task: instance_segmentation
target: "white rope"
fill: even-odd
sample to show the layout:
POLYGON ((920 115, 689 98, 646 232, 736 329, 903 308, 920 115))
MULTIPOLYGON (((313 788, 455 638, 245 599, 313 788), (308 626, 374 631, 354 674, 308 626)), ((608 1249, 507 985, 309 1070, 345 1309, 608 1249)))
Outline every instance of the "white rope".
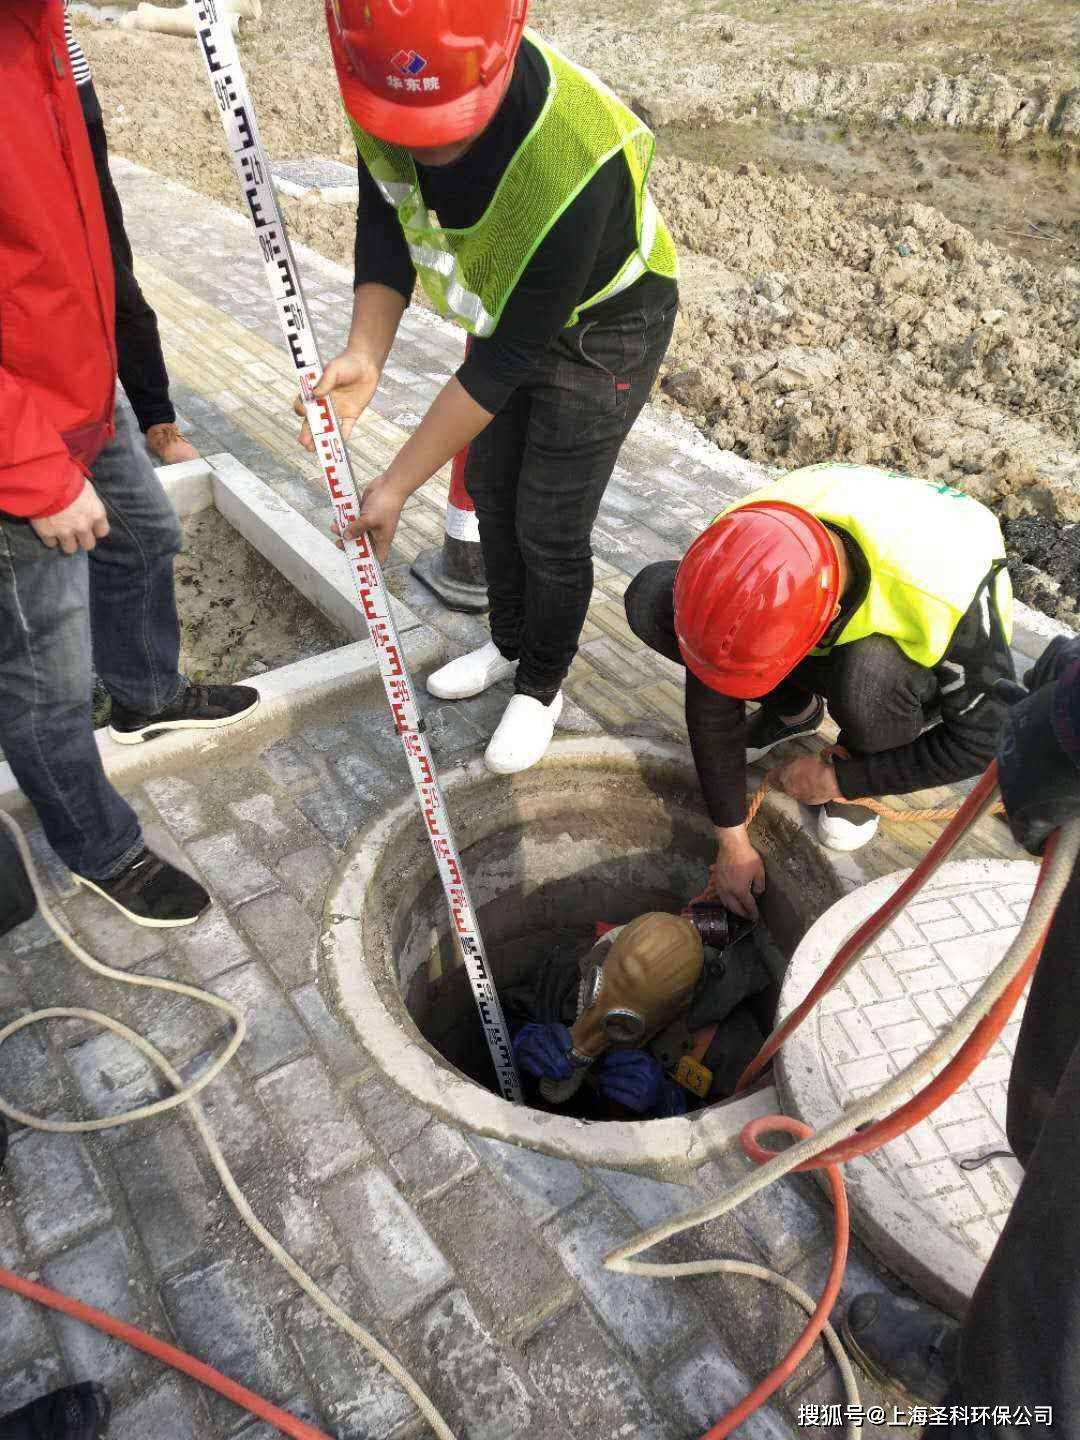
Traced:
POLYGON ((63 945, 82 964, 103 977, 126 984, 178 994, 216 1008, 229 1016, 236 1030, 224 1049, 197 1079, 186 1087, 178 1072, 153 1044, 124 1024, 100 1012, 79 1008, 54 1007, 23 1015, 0 1030, 0 1044, 20 1030, 50 1019, 78 1019, 90 1022, 123 1038, 149 1059, 177 1091, 166 1099, 109 1117, 84 1121, 55 1121, 23 1112, 0 1096, 0 1113, 28 1129, 67 1134, 87 1133, 130 1124, 185 1105, 229 1197, 252 1234, 307 1295, 340 1329, 372 1356, 406 1392, 440 1440, 455 1440, 454 1434, 428 1396, 399 1361, 372 1334, 358 1324, 321 1289, 261 1223, 233 1177, 197 1097, 235 1055, 247 1032, 243 1013, 230 1001, 195 987, 165 979, 125 973, 97 961, 69 934, 51 909, 22 831, 12 818, 0 810, 0 822, 9 830, 25 867, 43 918, 63 945))

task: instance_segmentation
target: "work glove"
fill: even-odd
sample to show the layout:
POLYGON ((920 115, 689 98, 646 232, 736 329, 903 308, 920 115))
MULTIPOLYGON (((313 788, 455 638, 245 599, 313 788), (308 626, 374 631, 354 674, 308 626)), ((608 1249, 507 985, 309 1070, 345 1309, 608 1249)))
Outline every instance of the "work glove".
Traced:
POLYGON ((1080 816, 1080 766, 1063 750, 1053 724, 1056 685, 1046 683, 1011 709, 1005 723, 998 751, 999 782, 1010 828, 1017 843, 1034 855, 1040 855, 1050 834, 1064 823, 1080 816))
POLYGON ((538 1079, 567 1080, 573 1070, 568 1056, 573 1040, 567 1027, 559 1023, 535 1023, 529 1022, 520 1029, 512 1042, 515 1059, 519 1069, 538 1079))
POLYGON ((1068 638, 1064 636, 1057 636, 1046 648, 1033 667, 1024 675, 1024 683, 1029 691, 1034 692, 1056 681, 1074 661, 1080 660, 1080 638, 1068 638))
POLYGON ((641 1115, 649 1113, 665 1118, 684 1113, 686 1108, 680 1087, 666 1080, 659 1062, 650 1052, 639 1049, 609 1051, 598 1064, 595 1073, 599 1093, 607 1099, 641 1115))

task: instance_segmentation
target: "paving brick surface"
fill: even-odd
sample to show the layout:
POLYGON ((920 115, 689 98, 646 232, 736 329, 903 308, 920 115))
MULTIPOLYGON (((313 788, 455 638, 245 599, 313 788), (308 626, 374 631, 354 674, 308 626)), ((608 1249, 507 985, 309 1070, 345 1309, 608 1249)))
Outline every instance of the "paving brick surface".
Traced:
MULTIPOLYGON (((796 1113, 814 1126, 894 1076, 931 1042, 939 1025, 949 1022, 1004 954, 1026 912, 1035 881, 1036 867, 1029 862, 960 860, 939 869, 917 901, 908 906, 871 949, 861 966, 832 991, 826 1011, 817 1013, 785 1052, 780 1072, 796 1113)), ((975 1074, 941 1107, 906 1134, 852 1165, 849 1189, 855 1218, 907 1277, 952 1309, 964 1305, 1008 1218, 1021 1173, 1015 1161, 997 1158, 972 1171, 957 1162, 1010 1149, 1005 1127, 1008 1076, 1021 1008, 975 1074), (919 1233, 918 1253, 892 1238, 894 1234, 919 1233)), ((803 941, 792 960, 780 1004, 789 1007, 832 946, 832 934, 850 933, 884 898, 890 880, 847 896, 803 941)))
MULTIPOLYGON (((314 938, 339 852, 409 781, 380 693, 364 693, 332 713, 302 712, 287 736, 258 738, 247 754, 149 773, 131 797, 161 846, 207 883, 216 904, 195 927, 170 933, 136 928, 74 883, 37 833, 32 839, 63 919, 97 955, 123 969, 185 977, 236 1001, 250 1028, 237 1062, 202 1094, 203 1107, 228 1161, 263 1223, 415 1372, 465 1440, 583 1440, 601 1434, 645 1440, 691 1440, 757 1378, 764 1360, 793 1340, 796 1323, 754 1282, 711 1277, 675 1282, 614 1276, 598 1263, 611 1246, 728 1184, 738 1161, 700 1172, 691 1188, 575 1164, 450 1128, 373 1070, 321 978, 314 938)), ((82 1138, 19 1135, 0 1183, 0 1259, 162 1333, 342 1440, 419 1440, 425 1430, 397 1387, 327 1323, 242 1228, 181 1114, 82 1138)), ((313 524, 327 519, 317 467, 296 446, 289 371, 251 232, 214 205, 115 161, 142 280, 158 314, 182 420, 205 451, 230 450, 313 524)), ((596 592, 565 696, 564 729, 684 737, 679 670, 643 652, 626 625, 621 597, 631 576, 649 559, 674 559, 700 524, 749 485, 746 471, 644 416, 626 445, 596 528, 596 592)), ((113 1343, 0 1296, 0 1413, 72 1378, 105 1379, 115 1391, 119 1440, 270 1440, 270 1432, 113 1343)), ((191 1080, 222 1044, 222 1019, 201 1005, 131 994, 81 971, 38 919, 0 939, 0 1014, 69 1003, 136 1019, 191 1080)), ((167 1089, 120 1039, 70 1021, 0 1051, 0 1087, 58 1110, 115 1114, 167 1089)), ((814 1290, 827 1254, 821 1206, 796 1182, 671 1246, 678 1258, 720 1253, 777 1263, 814 1290)), ((389 377, 350 445, 361 480, 381 472, 461 353, 461 338, 413 311, 402 323, 389 377)), ((443 473, 408 502, 388 567, 396 591, 451 652, 484 638, 485 620, 447 613, 407 573, 418 549, 440 541, 449 478, 443 473)), ((909 1000, 929 1026, 956 1012, 977 965, 972 943, 1001 918, 980 902, 922 917, 919 943, 945 955, 953 983, 908 996, 900 976, 873 1003, 909 1000)), ((456 707, 420 696, 437 757, 456 763, 480 755, 510 693, 506 685, 456 707)), ((350 274, 304 255, 322 344, 340 344, 352 295, 350 274)), ((759 1440, 794 1434, 798 1397, 830 1395, 831 1374, 816 1355, 766 1415, 739 1432, 759 1440)), ((941 1124, 973 1147, 1005 1076, 999 1063, 969 1105, 944 1110, 941 1124)), ((884 829, 866 863, 886 870, 924 852, 933 831, 884 829)), ((911 1009, 874 1012, 897 1055, 913 1043, 911 1009)), ((945 1136, 913 1136, 920 1167, 942 1162, 945 1136)), ((857 1250, 850 1288, 887 1283, 866 1254, 857 1250)), ((1008 845, 1001 826, 980 827, 974 849, 992 855, 1008 845)), ((900 931, 879 941, 882 954, 919 947, 900 931)), ((980 1172, 963 1183, 979 1199, 980 1172)), ((1014 918, 1017 897, 999 899, 1014 918)))
POLYGON ((372 1168, 337 1182, 325 1192, 325 1203, 357 1277, 363 1279, 378 1315, 389 1320, 401 1320, 446 1286, 453 1275, 449 1264, 419 1219, 382 1171, 372 1168))

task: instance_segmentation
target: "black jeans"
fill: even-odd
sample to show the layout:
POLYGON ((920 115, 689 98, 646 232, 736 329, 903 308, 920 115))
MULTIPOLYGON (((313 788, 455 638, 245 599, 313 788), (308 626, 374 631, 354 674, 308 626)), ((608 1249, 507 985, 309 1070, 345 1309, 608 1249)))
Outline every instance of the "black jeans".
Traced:
POLYGON ((574 658, 593 589, 591 530, 622 445, 651 391, 674 326, 677 303, 674 293, 661 306, 632 311, 609 321, 585 319, 562 332, 533 373, 470 446, 465 479, 477 516, 489 595, 491 636, 504 657, 519 660, 516 690, 548 704, 556 695, 574 658))
POLYGON ((101 121, 89 121, 87 126, 101 193, 113 259, 116 300, 116 335, 118 375, 143 433, 155 424, 175 422, 176 414, 169 395, 169 380, 161 346, 156 315, 144 296, 134 273, 132 249, 125 229, 121 202, 109 172, 106 132, 101 121))
MULTIPOLYGON (((973 1297, 962 1334, 959 1383, 951 1402, 963 1406, 1053 1407, 1053 1433, 1072 1440, 1080 1434, 1080 867, 1076 868, 1061 901, 1034 978, 1018 1040, 1008 1093, 1007 1132, 1013 1149, 1026 1172, 1008 1220, 973 1297)), ((1035 1428, 993 1424, 955 1429, 956 1436, 1010 1437, 1037 1433, 1035 1428)))
MULTIPOLYGON (((933 672, 908 659, 892 639, 875 635, 838 647, 825 656, 808 656, 783 682, 759 702, 777 715, 795 715, 804 710, 813 695, 823 696, 840 731, 839 744, 853 756, 878 754, 910 744, 937 715, 938 683, 933 672)), ((686 715, 690 742, 706 802, 715 824, 739 824, 745 811, 745 729, 743 704, 709 689, 688 670, 686 677, 686 715)), ((657 562, 642 569, 627 589, 624 602, 629 626, 649 647, 679 664, 683 663, 675 634, 673 588, 678 562, 657 562)))

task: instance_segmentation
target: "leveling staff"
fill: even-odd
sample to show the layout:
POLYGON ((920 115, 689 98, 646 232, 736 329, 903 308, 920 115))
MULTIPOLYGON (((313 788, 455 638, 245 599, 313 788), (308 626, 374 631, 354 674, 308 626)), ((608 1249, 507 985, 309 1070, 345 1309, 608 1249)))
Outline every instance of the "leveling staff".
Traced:
MULTIPOLYGON (((466 484, 477 514, 490 600, 491 640, 431 675, 427 688, 442 699, 464 699, 514 675, 514 693, 488 748, 485 761, 498 774, 526 769, 543 756, 562 708, 561 687, 577 648, 593 586, 591 529, 623 441, 650 392, 674 325, 677 299, 675 247, 645 187, 654 143, 648 128, 601 83, 524 27, 526 0, 334 0, 326 6, 332 53, 360 159, 353 321, 346 350, 328 365, 315 393, 332 395, 346 437, 373 396, 416 278, 439 311, 474 337, 467 357, 386 471, 368 487, 351 535, 369 531, 385 560, 405 499, 467 445, 466 484)), ((300 441, 313 448, 306 424, 300 441)))

